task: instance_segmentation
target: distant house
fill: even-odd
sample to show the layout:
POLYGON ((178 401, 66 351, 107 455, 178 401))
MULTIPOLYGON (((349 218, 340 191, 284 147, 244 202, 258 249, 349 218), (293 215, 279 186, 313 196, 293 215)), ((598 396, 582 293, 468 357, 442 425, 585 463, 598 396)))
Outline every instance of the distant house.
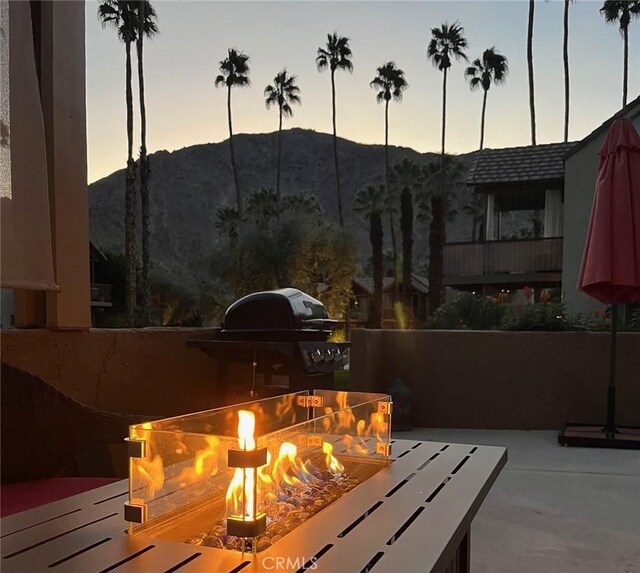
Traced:
POLYGON ((527 286, 538 291, 560 286, 562 279, 564 201, 564 157, 575 143, 550 144, 500 149, 488 149, 478 152, 468 175, 467 184, 472 189, 476 208, 474 215, 474 227, 477 231, 472 242, 446 243, 444 251, 444 285, 457 290, 479 291, 488 294, 501 291, 516 291, 527 286))
POLYGON ((565 219, 565 238, 563 248, 564 265, 562 271, 562 278, 565 304, 570 312, 587 314, 598 308, 602 308, 601 304, 587 296, 576 288, 595 189, 599 159, 598 153, 612 122, 620 117, 632 120, 636 129, 640 132, 640 97, 638 97, 570 149, 565 157, 565 211, 571 215, 565 219))
MULTIPOLYGON (((374 292, 373 278, 358 278, 353 282, 352 290, 354 297, 350 312, 350 320, 354 326, 367 326, 374 292)), ((411 287, 412 309, 414 319, 420 321, 426 320, 427 314, 428 278, 413 273, 411 287)), ((393 305, 395 293, 395 278, 386 276, 383 280, 383 328, 393 328, 397 326, 397 322, 393 305)))

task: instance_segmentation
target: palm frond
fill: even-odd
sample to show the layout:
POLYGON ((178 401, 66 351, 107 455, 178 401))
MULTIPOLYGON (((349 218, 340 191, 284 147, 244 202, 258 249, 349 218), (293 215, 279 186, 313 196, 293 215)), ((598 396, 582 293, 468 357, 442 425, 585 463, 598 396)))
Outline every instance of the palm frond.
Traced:
POLYGON ((277 105, 284 117, 290 117, 294 114, 291 105, 296 104, 301 105, 300 91, 299 87, 294 83, 296 79, 296 75, 289 75, 285 68, 274 77, 273 84, 266 87, 264 91, 266 108, 268 108, 272 105, 277 105))
POLYGON ((370 83, 371 87, 379 91, 376 95, 376 99, 379 103, 385 101, 393 99, 399 102, 402 98, 402 93, 408 86, 404 76, 403 70, 399 69, 394 62, 391 61, 377 68, 377 75, 370 83))
POLYGON ((432 37, 427 47, 427 57, 435 67, 442 71, 448 69, 451 65, 451 59, 452 55, 456 60, 464 59, 462 60, 469 61, 464 51, 467 46, 467 41, 464 35, 464 29, 459 23, 449 24, 445 22, 438 28, 431 28, 432 37))
POLYGON ((349 44, 349 38, 338 35, 336 31, 327 35, 327 42, 325 47, 320 47, 317 51, 316 64, 318 71, 323 71, 328 68, 334 71, 339 69, 353 72, 353 65, 351 61, 352 53, 349 44))
POLYGON ((248 64, 249 56, 233 48, 228 50, 228 57, 218 63, 221 74, 216 77, 214 86, 219 87, 224 85, 228 87, 244 87, 250 85, 250 81, 249 77, 250 69, 248 64))
POLYGON ((467 67, 465 71, 465 78, 469 81, 470 89, 475 90, 481 86, 483 90, 488 91, 492 84, 503 84, 509 71, 507 58, 498 52, 494 46, 485 50, 482 55, 482 59, 476 59, 472 62, 472 66, 467 67))

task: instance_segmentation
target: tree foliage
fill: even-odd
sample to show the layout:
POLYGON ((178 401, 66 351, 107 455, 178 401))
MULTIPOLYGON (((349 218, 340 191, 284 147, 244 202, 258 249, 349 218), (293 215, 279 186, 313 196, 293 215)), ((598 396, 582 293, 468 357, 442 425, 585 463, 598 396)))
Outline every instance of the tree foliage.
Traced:
POLYGON ((350 299, 352 283, 358 272, 356 252, 345 232, 317 218, 321 211, 316 198, 303 192, 285 196, 270 188, 262 188, 253 192, 247 199, 247 218, 233 246, 220 253, 214 262, 216 269, 237 297, 256 291, 291 287, 300 289, 318 298, 326 307, 331 317, 342 317, 350 299))

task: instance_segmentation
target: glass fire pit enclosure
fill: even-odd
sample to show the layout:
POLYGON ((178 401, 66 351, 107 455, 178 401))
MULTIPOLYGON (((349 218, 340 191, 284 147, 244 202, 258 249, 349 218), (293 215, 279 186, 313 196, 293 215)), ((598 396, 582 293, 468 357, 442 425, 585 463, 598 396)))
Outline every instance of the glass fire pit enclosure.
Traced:
POLYGON ((130 533, 231 550, 262 551, 273 544, 344 494, 373 475, 389 463, 392 398, 385 394, 315 390, 312 394, 304 391, 192 414, 134 425, 129 429, 129 499, 125 506, 125 519, 130 522, 130 533))

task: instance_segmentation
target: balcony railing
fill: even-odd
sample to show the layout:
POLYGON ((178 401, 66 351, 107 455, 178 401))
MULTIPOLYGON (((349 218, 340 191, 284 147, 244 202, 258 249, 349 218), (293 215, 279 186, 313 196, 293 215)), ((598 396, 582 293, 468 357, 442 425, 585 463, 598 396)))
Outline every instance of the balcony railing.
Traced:
POLYGON ((527 240, 497 241, 490 241, 478 243, 454 243, 445 245, 444 252, 444 277, 481 276, 511 273, 515 274, 549 272, 560 272, 562 268, 562 237, 527 240))

